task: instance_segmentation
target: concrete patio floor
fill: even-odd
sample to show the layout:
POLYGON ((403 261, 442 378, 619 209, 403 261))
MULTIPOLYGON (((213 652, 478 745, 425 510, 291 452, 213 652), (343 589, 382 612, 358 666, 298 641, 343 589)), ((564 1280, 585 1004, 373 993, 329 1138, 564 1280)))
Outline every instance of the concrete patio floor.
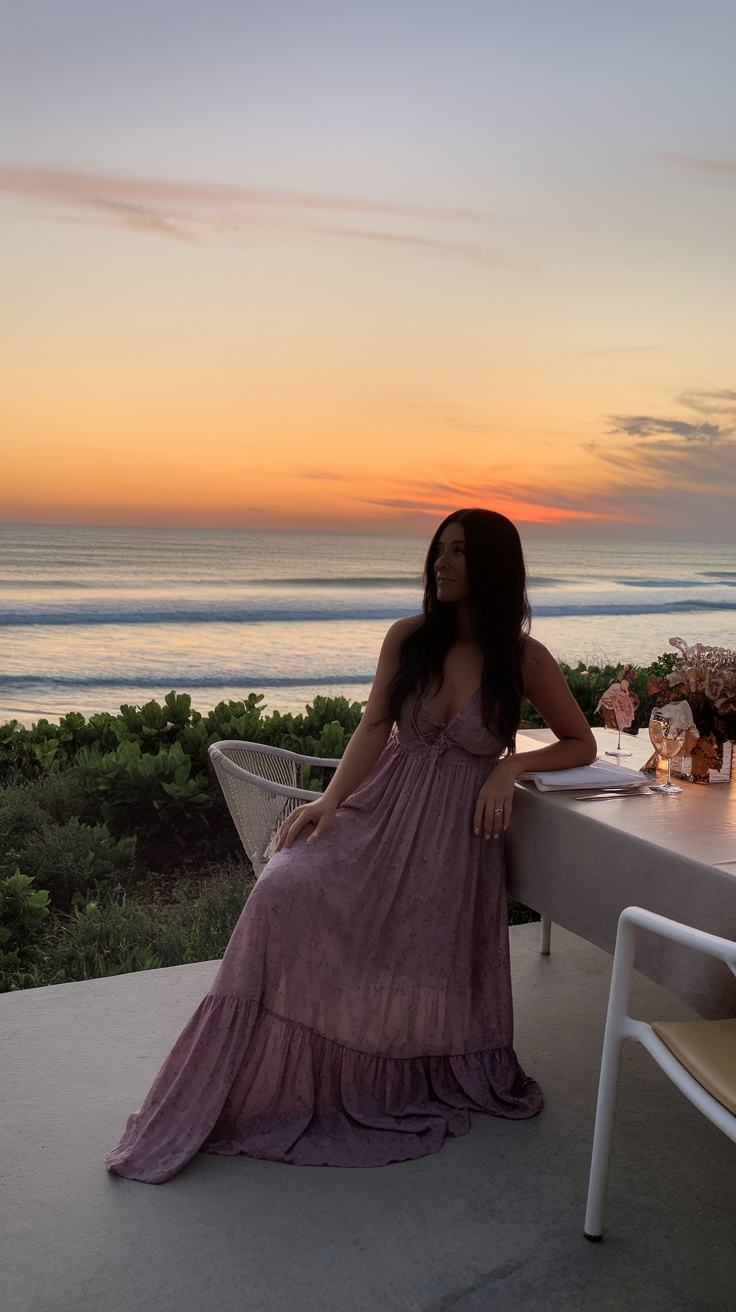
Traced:
MULTIPOLYGON (((629 1045, 625 1055, 604 1243, 585 1242, 581 1231, 611 957, 555 927, 551 958, 538 954, 539 926, 512 929, 517 1054, 546 1092, 546 1109, 532 1121, 515 1123, 477 1116, 469 1136, 446 1142, 439 1155, 374 1170, 299 1168, 242 1158, 199 1156, 178 1177, 160 1188, 109 1177, 101 1160, 143 1097, 164 1056, 214 975, 215 962, 0 996, 1 1169, 0 1306, 3 1312, 415 1312, 488 1312, 492 1309, 730 1312, 736 1307, 736 1149, 685 1101, 638 1046, 629 1045)), ((635 1004, 642 1017, 689 1016, 683 1006, 639 976, 635 1004)))

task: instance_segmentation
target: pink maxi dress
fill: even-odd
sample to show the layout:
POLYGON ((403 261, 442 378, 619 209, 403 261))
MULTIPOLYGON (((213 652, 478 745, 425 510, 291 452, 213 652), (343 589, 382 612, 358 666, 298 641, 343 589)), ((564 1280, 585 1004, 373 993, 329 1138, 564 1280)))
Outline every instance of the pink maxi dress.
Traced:
POLYGON ((297 1164, 366 1167, 413 1159, 438 1151, 445 1137, 467 1133, 472 1111, 519 1119, 534 1116, 543 1104, 540 1089, 521 1069, 512 1046, 513 1034, 503 842, 473 835, 472 821, 477 792, 499 755, 500 743, 482 723, 480 690, 443 726, 424 698, 409 701, 376 766, 338 810, 330 830, 310 847, 304 829, 292 847, 273 855, 248 899, 210 990, 179 1037, 138 1112, 130 1117, 122 1140, 105 1158, 110 1172, 157 1184, 175 1175, 198 1152, 249 1156, 297 1164))

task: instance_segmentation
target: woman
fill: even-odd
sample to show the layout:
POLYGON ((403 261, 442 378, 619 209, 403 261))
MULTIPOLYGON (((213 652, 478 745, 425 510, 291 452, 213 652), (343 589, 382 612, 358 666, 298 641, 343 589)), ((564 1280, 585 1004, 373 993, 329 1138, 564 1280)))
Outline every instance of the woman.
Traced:
POLYGON ((114 1173, 157 1184, 171 1177, 199 1150, 316 1165, 370 1166, 415 1158, 438 1150, 446 1136, 467 1133, 471 1110, 520 1119, 539 1112, 541 1090, 521 1069, 514 1054, 502 835, 511 818, 515 780, 523 770, 572 768, 595 759, 595 741, 552 656, 528 634, 529 616, 521 542, 511 521, 488 510, 458 510, 440 525, 428 550, 423 614, 395 623, 385 638, 366 711, 326 792, 292 813, 279 831, 276 851, 249 897, 212 987, 175 1045, 142 1106, 105 1162, 114 1173), (528 695, 559 740, 530 753, 514 753, 522 696, 528 695))

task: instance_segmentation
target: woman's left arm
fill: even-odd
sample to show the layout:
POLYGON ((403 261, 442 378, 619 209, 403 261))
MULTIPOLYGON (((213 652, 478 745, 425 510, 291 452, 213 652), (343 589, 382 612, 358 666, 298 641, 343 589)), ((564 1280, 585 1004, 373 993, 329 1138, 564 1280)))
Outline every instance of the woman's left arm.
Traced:
POLYGON ((522 773, 532 770, 559 770, 589 764, 595 759, 597 750, 595 738, 572 695, 556 660, 544 645, 529 637, 525 644, 523 662, 525 694, 556 736, 557 741, 534 750, 517 753, 500 761, 484 783, 479 793, 474 814, 474 829, 476 834, 483 832, 486 838, 498 838, 510 821, 516 779, 522 773))

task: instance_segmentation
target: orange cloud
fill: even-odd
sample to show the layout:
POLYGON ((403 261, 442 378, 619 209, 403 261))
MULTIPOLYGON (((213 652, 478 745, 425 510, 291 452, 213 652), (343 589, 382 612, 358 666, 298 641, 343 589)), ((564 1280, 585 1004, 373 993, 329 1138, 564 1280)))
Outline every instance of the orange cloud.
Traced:
POLYGON ((463 506, 480 505, 495 509, 516 521, 528 523, 558 525, 568 522, 591 521, 617 521, 628 517, 613 509, 596 505, 592 508, 590 495, 587 493, 587 505, 582 505, 582 495, 575 504, 575 495, 568 490, 536 487, 528 483, 501 481, 493 483, 421 484, 405 485, 405 496, 358 496, 344 493, 355 502, 388 510, 417 512, 427 515, 444 515, 463 506))

